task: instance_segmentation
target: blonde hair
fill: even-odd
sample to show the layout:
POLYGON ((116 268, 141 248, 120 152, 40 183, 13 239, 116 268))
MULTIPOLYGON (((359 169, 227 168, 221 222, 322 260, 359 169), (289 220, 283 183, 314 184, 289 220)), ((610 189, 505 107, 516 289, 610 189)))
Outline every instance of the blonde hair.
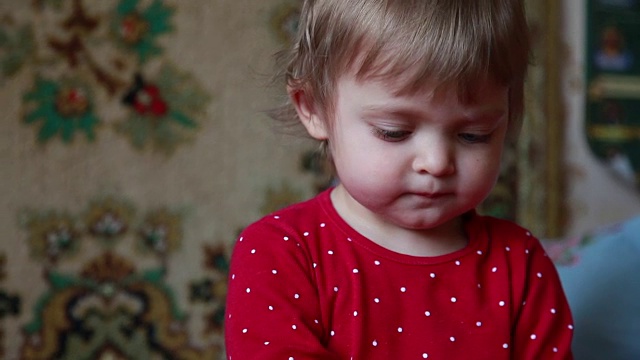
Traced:
MULTIPOLYGON (((374 77, 405 80, 401 91, 416 91, 427 84, 455 84, 461 96, 469 96, 477 82, 488 78, 509 87, 509 127, 514 139, 520 129, 523 112, 524 83, 530 52, 529 35, 522 0, 305 0, 302 8, 297 35, 290 49, 282 51, 277 58, 282 71, 278 75, 292 91, 303 90, 314 107, 328 119, 333 110, 335 87, 339 77, 349 71, 354 71, 357 78, 374 77)), ((299 123, 293 106, 288 102, 272 113, 273 117, 286 123, 299 123)))

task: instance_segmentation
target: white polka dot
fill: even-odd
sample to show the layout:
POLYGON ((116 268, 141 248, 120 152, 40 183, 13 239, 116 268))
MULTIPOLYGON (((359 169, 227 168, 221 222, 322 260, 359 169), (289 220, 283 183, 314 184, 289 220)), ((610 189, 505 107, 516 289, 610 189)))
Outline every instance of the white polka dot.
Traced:
POLYGON ((289 359, 287 360, 295 360, 294 357, 289 357, 289 359))
POLYGON ((360 272, 359 271, 358 269, 353 269, 353 273, 355 274, 360 272))
POLYGON ((264 344, 265 346, 270 344, 270 342, 266 341, 268 342, 264 342, 264 344))
POLYGON ((292 325, 292 329, 295 330, 297 329, 297 326, 296 325, 292 325))
POLYGON ((427 317, 431 316, 431 315, 430 311, 425 311, 424 315, 425 313, 425 317, 426 315, 427 317))
POLYGON ((375 339, 372 343, 372 344, 374 347, 378 345, 377 339, 376 341, 375 339))
POLYGON ((380 301, 380 299, 378 298, 374 298, 374 302, 377 303, 381 302, 380 301))
POLYGON ((288 241, 289 239, 289 237, 288 236, 284 236, 283 239, 284 241, 288 241))
POLYGON ((269 306, 268 308, 271 312, 272 310, 273 312, 274 308, 273 306, 269 306))
POLYGON ((300 295, 296 293, 295 295, 294 293, 294 298, 297 299, 301 298, 300 297, 300 295))
POLYGON ((330 249, 327 253, 330 255, 333 255, 335 253, 331 250, 330 249))
POLYGON ((234 277, 237 275, 233 274, 232 274, 231 278, 232 280, 236 278, 234 277))
POLYGON ((538 278, 541 278, 542 276, 542 274, 538 272, 537 275, 538 278))
POLYGON ((251 254, 255 254, 256 252, 255 248, 254 250, 253 248, 251 251, 251 254))
POLYGON ((275 219, 280 219, 280 216, 276 216, 278 215, 274 216, 275 219))
POLYGON ((320 226, 321 227, 323 228, 327 225, 325 223, 321 223, 320 226))
POLYGON ((479 327, 483 326, 482 325, 482 324, 479 320, 477 323, 476 321, 476 326, 479 327))
POLYGON ((497 273, 497 267, 493 267, 491 271, 495 273, 496 271, 497 273))
POLYGON ((316 268, 317 267, 317 263, 313 263, 313 268, 316 268))
POLYGON ((315 324, 319 324, 319 320, 315 319, 314 322, 315 324))
POLYGON ((358 315, 358 311, 354 311, 353 314, 354 317, 358 315))
POLYGON ((507 251, 510 251, 511 250, 509 246, 505 247, 506 252, 507 251))
POLYGON ((397 331, 400 333, 403 332, 403 328, 402 327, 398 327, 397 331))
POLYGON ((250 293, 251 291, 250 287, 249 289, 248 287, 246 290, 247 293, 250 293))
POLYGON ((400 291, 404 293, 405 291, 406 293, 406 287, 402 287, 401 286, 400 291))
POLYGON ((455 337, 451 336, 453 337, 450 337, 450 341, 453 342, 455 342, 456 338, 455 340, 455 337))
POLYGON ((505 302, 504 301, 500 301, 499 304, 499 306, 503 307, 504 305, 505 307, 505 302))
POLYGON ((535 340, 537 338, 536 334, 533 334, 529 337, 533 340, 535 340))
POLYGON ((573 325, 568 325, 568 329, 573 330, 574 326, 573 328, 573 325))
POLYGON ((550 310, 552 314, 555 314, 556 313, 556 309, 554 308, 553 308, 550 310))
POLYGON ((423 359, 427 359, 428 358, 428 354, 427 353, 423 353, 422 355, 423 359))
POLYGON ((553 347, 553 352, 555 352, 553 353, 558 352, 558 348, 557 347, 553 347))
POLYGON ((351 238, 347 238, 347 241, 352 242, 352 239, 351 238))
POLYGON ((330 333, 331 336, 335 336, 335 331, 332 330, 330 333))
POLYGON ((242 330, 243 333, 247 333, 248 332, 248 328, 247 330, 246 328, 242 330))
POLYGON ((505 349, 506 349, 510 346, 506 343, 504 343, 502 347, 505 349))
POLYGON ((337 286, 333 288, 334 292, 338 292, 338 287, 337 286))
POLYGON ((482 288, 481 284, 479 282, 477 286, 478 288, 482 288))
POLYGON ((374 264, 378 266, 379 265, 381 264, 380 261, 376 260, 375 259, 374 264))
POLYGON ((239 238, 239 242, 241 242, 245 239, 242 237, 241 237, 239 238))
POLYGON ((305 232, 304 231, 303 236, 307 237, 309 234, 309 232, 305 232))
POLYGON ((435 278, 436 276, 436 274, 435 273, 431 273, 430 276, 431 278, 435 278))
POLYGON ((527 236, 531 236, 531 233, 530 232, 526 232, 526 234, 527 236))
POLYGON ((451 300, 452 303, 454 303, 458 300, 454 297, 452 297, 451 300))
POLYGON ((525 251, 526 254, 529 254, 529 250, 527 248, 525 251))
POLYGON ((461 265, 461 262, 460 261, 455 261, 455 265, 459 265, 457 266, 461 265))
POLYGON ((275 270, 272 270, 272 274, 275 274, 273 275, 277 274, 277 270, 273 269, 275 270))

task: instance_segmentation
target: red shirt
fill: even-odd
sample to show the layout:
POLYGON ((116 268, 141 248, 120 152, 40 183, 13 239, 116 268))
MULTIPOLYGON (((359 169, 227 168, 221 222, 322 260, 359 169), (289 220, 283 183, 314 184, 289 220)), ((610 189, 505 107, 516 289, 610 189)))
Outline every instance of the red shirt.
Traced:
POLYGON ((393 252, 378 245, 356 232, 336 213, 327 190, 315 198, 274 213, 249 226, 238 239, 232 256, 225 330, 227 357, 232 360, 257 359, 352 359, 356 360, 393 359, 571 359, 572 317, 554 266, 537 240, 526 230, 508 221, 471 214, 464 224, 469 241, 465 248, 450 254, 434 257, 416 257, 393 252))

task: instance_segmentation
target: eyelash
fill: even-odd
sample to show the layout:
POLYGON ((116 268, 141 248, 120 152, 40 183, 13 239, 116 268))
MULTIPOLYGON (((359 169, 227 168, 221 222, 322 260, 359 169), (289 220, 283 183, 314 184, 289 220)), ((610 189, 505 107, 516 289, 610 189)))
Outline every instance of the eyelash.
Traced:
POLYGON ((461 133, 463 134, 459 134, 459 138, 464 142, 468 144, 488 143, 491 138, 491 134, 485 134, 483 135, 467 133, 461 133))
MULTIPOLYGON (((399 142, 409 137, 411 133, 410 131, 402 130, 387 130, 378 128, 374 128, 374 135, 384 141, 391 142, 399 142)), ((462 133, 457 136, 465 143, 470 144, 477 144, 488 143, 491 138, 491 134, 482 134, 462 133)))
POLYGON ((411 131, 401 130, 387 130, 378 128, 374 128, 374 135, 384 141, 391 142, 397 142, 401 141, 405 139, 410 135, 411 131))

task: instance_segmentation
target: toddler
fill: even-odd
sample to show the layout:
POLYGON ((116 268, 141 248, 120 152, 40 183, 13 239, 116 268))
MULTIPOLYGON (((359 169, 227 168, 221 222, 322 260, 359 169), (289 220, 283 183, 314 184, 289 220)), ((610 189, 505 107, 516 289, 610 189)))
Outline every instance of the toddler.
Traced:
POLYGON ((533 234, 508 221, 479 215, 474 209, 486 198, 497 180, 504 145, 517 137, 523 112, 523 84, 529 58, 529 38, 522 0, 307 0, 303 2, 297 39, 290 49, 280 54, 289 103, 275 114, 279 120, 297 122, 326 148, 339 183, 314 198, 268 215, 245 229, 236 243, 231 262, 225 333, 228 359, 351 359, 355 360, 396 359, 571 359, 572 319, 556 270, 533 234))

